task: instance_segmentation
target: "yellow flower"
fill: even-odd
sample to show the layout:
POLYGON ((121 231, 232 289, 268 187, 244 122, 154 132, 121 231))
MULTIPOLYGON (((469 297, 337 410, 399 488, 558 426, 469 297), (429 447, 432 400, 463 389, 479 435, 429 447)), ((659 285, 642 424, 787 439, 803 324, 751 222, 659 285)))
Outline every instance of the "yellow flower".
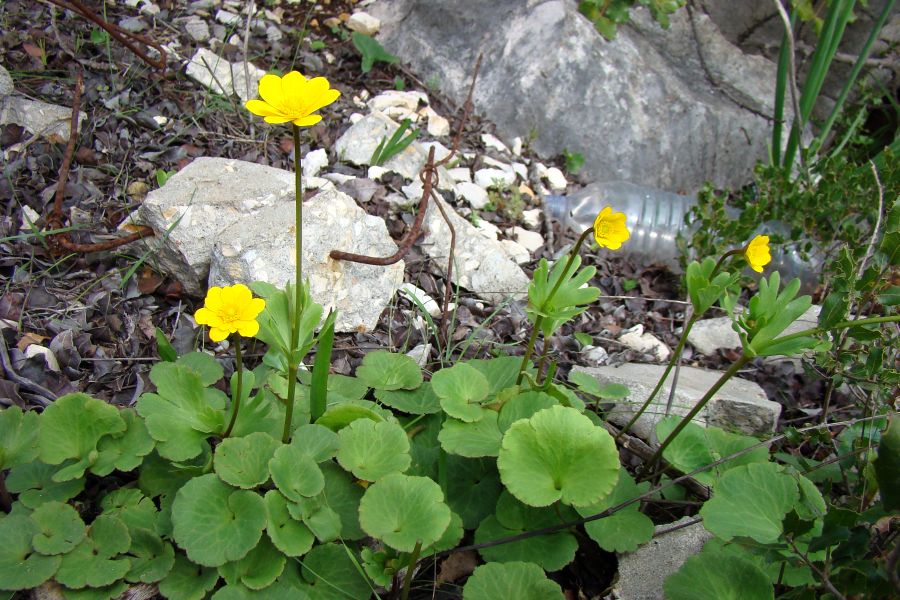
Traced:
POLYGON ((263 100, 249 100, 244 105, 251 113, 263 117, 267 123, 277 124, 289 122, 301 127, 311 126, 319 122, 322 117, 314 112, 334 102, 340 95, 339 91, 331 88, 327 79, 323 77, 307 79, 297 71, 293 71, 282 77, 271 74, 264 75, 259 82, 259 94, 263 100))
POLYGON ((596 218, 593 226, 594 234, 594 238, 601 248, 605 247, 614 250, 619 249, 623 243, 629 239, 630 235, 626 225, 626 215, 623 213, 615 213, 611 207, 607 206, 600 212, 596 218))
POLYGON ((757 272, 763 272, 763 267, 771 261, 771 257, 769 245, 769 237, 764 235, 756 235, 750 242, 744 250, 745 257, 752 269, 757 272))
POLYGON ((195 319, 198 324, 210 326, 210 338, 216 342, 222 341, 231 333, 237 332, 240 336, 249 337, 255 336, 259 329, 259 325, 256 319, 259 314, 264 308, 266 303, 262 298, 253 298, 252 293, 248 287, 242 284, 238 284, 231 286, 209 288, 204 304, 195 314, 195 319))

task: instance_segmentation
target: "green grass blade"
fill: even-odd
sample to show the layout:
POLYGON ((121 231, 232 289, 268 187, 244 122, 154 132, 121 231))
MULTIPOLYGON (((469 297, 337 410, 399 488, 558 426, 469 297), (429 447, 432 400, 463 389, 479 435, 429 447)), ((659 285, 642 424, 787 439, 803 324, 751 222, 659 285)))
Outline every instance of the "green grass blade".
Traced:
POLYGON ((327 383, 334 337, 334 324, 336 312, 332 310, 327 317, 318 337, 318 346, 312 372, 310 394, 310 405, 311 421, 315 422, 326 410, 327 391, 327 383))

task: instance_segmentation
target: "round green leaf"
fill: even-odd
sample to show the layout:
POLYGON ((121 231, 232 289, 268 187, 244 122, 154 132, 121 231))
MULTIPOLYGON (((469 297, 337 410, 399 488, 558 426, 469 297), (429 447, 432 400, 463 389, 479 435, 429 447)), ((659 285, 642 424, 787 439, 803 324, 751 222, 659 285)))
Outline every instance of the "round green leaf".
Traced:
POLYGON ((493 513, 502 489, 494 459, 470 459, 449 455, 446 459, 447 503, 454 512, 459 515, 467 529, 474 529, 486 517, 493 513))
POLYGON ((326 505, 322 504, 305 516, 303 522, 320 542, 324 543, 336 540, 340 537, 342 526, 340 515, 334 510, 326 505))
POLYGON ((538 412, 528 420, 520 420, 512 424, 504 436, 498 459, 498 466, 503 483, 511 493, 524 503, 534 506, 547 506, 559 500, 574 506, 590 505, 611 492, 617 480, 620 466, 614 441, 606 430, 596 426, 588 418, 572 408, 555 406, 538 412))
POLYGON ((104 513, 118 517, 128 527, 129 531, 140 529, 156 531, 158 512, 152 500, 144 496, 140 490, 131 488, 119 488, 104 496, 100 503, 104 513))
POLYGON ((713 497, 704 504, 700 511, 705 527, 719 538, 728 541, 735 537, 749 537, 761 543, 775 543, 781 535, 784 516, 792 509, 800 497, 796 480, 783 472, 779 466, 773 463, 754 463, 729 470, 721 476, 714 488, 713 497))
POLYGON ((489 382, 479 370, 465 363, 458 363, 452 367, 438 371, 432 377, 431 382, 433 391, 440 399, 441 406, 448 415, 466 422, 473 422, 482 419, 485 413, 480 404, 488 395, 489 389, 489 382))
MULTIPOLYGON (((584 527, 589 536, 601 547, 610 552, 632 552, 640 545, 650 540, 654 532, 654 525, 650 518, 640 512, 640 502, 636 502, 604 518, 586 523, 584 527)), ((624 467, 620 472, 617 483, 613 491, 597 503, 584 507, 576 508, 579 514, 586 517, 603 511, 611 507, 635 498, 646 492, 649 487, 647 482, 638 485, 624 467)))
POLYGON ((360 479, 368 481, 375 481, 389 474, 405 471, 411 465, 411 458, 409 454, 410 446, 406 433, 401 426, 395 423, 384 421, 376 423, 367 419, 358 419, 339 432, 340 446, 337 456, 337 460, 343 468, 351 472, 360 479))
POLYGON ((425 382, 415 390, 376 390, 375 397, 382 403, 405 413, 417 415, 438 413, 441 409, 440 401, 432 389, 430 382, 425 382))
POLYGON ((36 461, 17 466, 10 470, 6 483, 8 491, 19 494, 19 500, 24 506, 33 509, 48 501, 65 501, 75 497, 84 489, 85 479, 81 478, 57 483, 52 476, 58 471, 59 467, 36 461))
MULTIPOLYGON (((486 561, 507 562, 522 561, 535 563, 548 571, 555 571, 563 568, 574 560, 578 544, 576 539, 568 530, 556 533, 528 538, 517 541, 480 549, 479 552, 486 561)), ((475 543, 481 543, 518 535, 528 530, 524 527, 510 528, 501 523, 495 515, 486 518, 475 531, 475 543)), ((535 525, 529 528, 539 528, 535 525)))
POLYGON ((702 552, 687 559, 680 569, 665 579, 663 587, 667 600, 773 600, 775 591, 768 576, 752 561, 730 553, 707 551, 708 544, 702 552))
MULTIPOLYGON (((86 538, 76 548, 63 556, 61 565, 55 576, 56 581, 70 588, 79 589, 89 586, 93 588, 111 585, 126 575, 131 567, 130 560, 126 558, 114 559, 106 553, 99 552, 96 542, 91 538, 86 538)), ((127 530, 122 526, 128 540, 127 530)))
POLYGON ((52 465, 56 465, 73 458, 75 463, 65 467, 54 475, 55 481, 65 481, 82 477, 85 471, 97 457, 97 444, 104 435, 123 433, 126 429, 126 424, 115 407, 82 393, 64 395, 46 408, 41 416, 38 436, 40 449, 39 453, 41 461, 52 465))
POLYGON ((451 509, 446 505, 439 485, 429 478, 408 476, 394 473, 376 482, 367 489, 360 503, 360 523, 366 532, 394 549, 410 553, 418 542, 427 547, 441 538, 451 520, 451 509))
POLYGON ((537 564, 517 561, 505 563, 489 563, 478 567, 468 579, 463 589, 463 600, 495 600, 503 598, 522 600, 561 600, 565 597, 559 585, 547 578, 543 570, 537 564))
POLYGON ((257 545, 266 522, 265 504, 261 496, 252 491, 236 490, 222 482, 215 474, 207 474, 193 479, 183 486, 176 495, 172 508, 172 518, 175 542, 185 550, 192 561, 205 566, 217 567, 229 561, 239 560, 257 545))
POLYGON ((153 450, 155 442, 150 435, 142 418, 138 416, 134 409, 124 408, 119 413, 126 424, 126 431, 120 434, 108 435, 101 438, 97 446, 99 454, 96 460, 90 467, 90 471, 96 475, 105 476, 115 470, 126 472, 133 470, 140 465, 144 457, 153 450))
POLYGON ((126 575, 126 580, 132 582, 154 583, 164 578, 172 569, 175 558, 175 554, 173 546, 151 530, 142 528, 130 530, 132 541, 128 553, 131 558, 131 568, 126 575))
POLYGON ((219 572, 228 583, 232 585, 241 584, 253 590, 260 590, 271 585, 283 571, 286 560, 285 555, 278 550, 267 537, 263 535, 259 544, 240 560, 227 563, 219 567, 219 572))
POLYGON ((339 449, 339 438, 334 431, 324 426, 315 424, 307 424, 295 429, 292 436, 291 444, 310 456, 315 462, 320 463, 334 457, 339 449))
POLYGON ((355 483, 351 475, 332 462, 327 462, 320 465, 325 477, 325 488, 322 495, 325 505, 329 507, 339 515, 341 523, 341 537, 346 540, 358 540, 364 538, 365 534, 359 524, 359 503, 365 491, 363 487, 355 483))
POLYGON ((217 446, 214 461, 215 471, 219 478, 231 485, 244 489, 251 489, 266 483, 269 478, 269 463, 276 451, 281 445, 280 441, 276 440, 266 433, 256 432, 240 438, 228 438, 224 440, 217 446))
POLYGON ((37 527, 37 531, 32 540, 32 545, 37 552, 46 555, 62 554, 68 552, 82 541, 86 534, 86 527, 79 514, 72 506, 60 502, 52 501, 43 504, 31 514, 31 518, 37 527))
POLYGON ((276 490, 271 490, 266 493, 265 497, 267 520, 267 533, 275 547, 287 556, 295 557, 304 555, 313 547, 314 537, 307 526, 291 517, 287 507, 287 500, 276 490))
POLYGON ((174 565, 168 575, 158 585, 160 593, 169 600, 202 600, 215 585, 219 578, 218 569, 203 567, 192 562, 182 554, 176 554, 174 565))
POLYGON ((327 428, 336 433, 353 422, 359 419, 368 419, 377 422, 384 421, 384 417, 372 408, 363 405, 351 404, 341 404, 328 409, 320 418, 316 420, 316 424, 327 428))
POLYGON ((321 470, 316 462, 312 457, 293 445, 280 447, 269 462, 269 470, 275 484, 284 496, 295 502, 299 502, 305 497, 311 497, 321 492, 324 486, 324 477, 321 470))
POLYGON ((536 413, 543 409, 551 407, 559 403, 550 395, 539 391, 528 391, 516 395, 505 402, 500 411, 498 421, 498 426, 501 432, 505 433, 512 423, 521 419, 528 419, 536 413))
POLYGON ((0 520, 0 554, 0 589, 12 591, 34 588, 46 581, 55 574, 61 562, 61 556, 44 556, 33 551, 32 540, 38 528, 28 517, 20 515, 10 515, 0 520))
POLYGON ((38 414, 34 411, 23 412, 18 406, 12 406, 0 411, 0 471, 33 461, 38 456, 38 414))
POLYGON ((93 551, 94 555, 104 558, 111 558, 128 550, 131 544, 131 536, 125 523, 115 515, 102 514, 94 520, 89 529, 89 536, 94 546, 93 551))
POLYGON ((368 600, 371 596, 372 591, 367 581, 359 571, 356 563, 349 555, 343 544, 322 544, 314 547, 302 560, 302 576, 310 585, 309 597, 318 600, 368 600))
POLYGON ((438 438, 442 447, 446 452, 469 458, 490 457, 498 456, 503 435, 498 426, 498 413, 490 410, 484 410, 483 418, 473 423, 468 423, 454 419, 448 419, 443 423, 438 438))
POLYGON ((357 378, 363 382, 369 387, 380 390, 414 389, 420 386, 423 381, 421 369, 414 359, 404 354, 400 354, 379 350, 366 354, 356 373, 357 378))
POLYGON ((461 517, 455 513, 451 511, 451 518, 450 523, 439 539, 426 549, 425 555, 441 552, 452 549, 458 546, 465 533, 461 517))

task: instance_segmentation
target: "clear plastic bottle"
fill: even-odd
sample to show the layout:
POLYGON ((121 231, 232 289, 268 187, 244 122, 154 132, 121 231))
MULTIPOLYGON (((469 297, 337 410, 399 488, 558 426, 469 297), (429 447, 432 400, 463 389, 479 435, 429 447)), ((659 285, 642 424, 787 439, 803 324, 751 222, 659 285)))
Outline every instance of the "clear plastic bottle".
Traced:
MULTIPOLYGON (((665 264, 675 271, 680 272, 676 239, 679 234, 688 235, 684 217, 697 201, 695 196, 687 196, 622 181, 595 182, 568 196, 549 195, 544 197, 544 207, 549 216, 575 231, 580 232, 592 225, 599 211, 609 205, 617 212, 625 213, 631 237, 622 249, 625 253, 665 264)), ((809 292, 815 290, 822 262, 821 253, 805 260, 792 248, 785 250, 772 246, 773 260, 784 280, 800 276, 804 291, 809 292)), ((756 233, 787 233, 787 227, 778 221, 762 224, 756 233)), ((733 209, 733 218, 740 214, 733 209)))

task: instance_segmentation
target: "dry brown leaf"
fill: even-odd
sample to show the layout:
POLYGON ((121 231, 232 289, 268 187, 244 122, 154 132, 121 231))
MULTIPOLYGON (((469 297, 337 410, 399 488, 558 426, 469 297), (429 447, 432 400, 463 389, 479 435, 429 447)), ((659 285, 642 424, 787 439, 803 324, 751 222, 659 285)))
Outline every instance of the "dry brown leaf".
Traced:
POLYGON ((476 553, 472 551, 455 552, 441 563, 441 567, 436 581, 438 585, 445 583, 451 583, 469 575, 476 569, 478 561, 476 553))

